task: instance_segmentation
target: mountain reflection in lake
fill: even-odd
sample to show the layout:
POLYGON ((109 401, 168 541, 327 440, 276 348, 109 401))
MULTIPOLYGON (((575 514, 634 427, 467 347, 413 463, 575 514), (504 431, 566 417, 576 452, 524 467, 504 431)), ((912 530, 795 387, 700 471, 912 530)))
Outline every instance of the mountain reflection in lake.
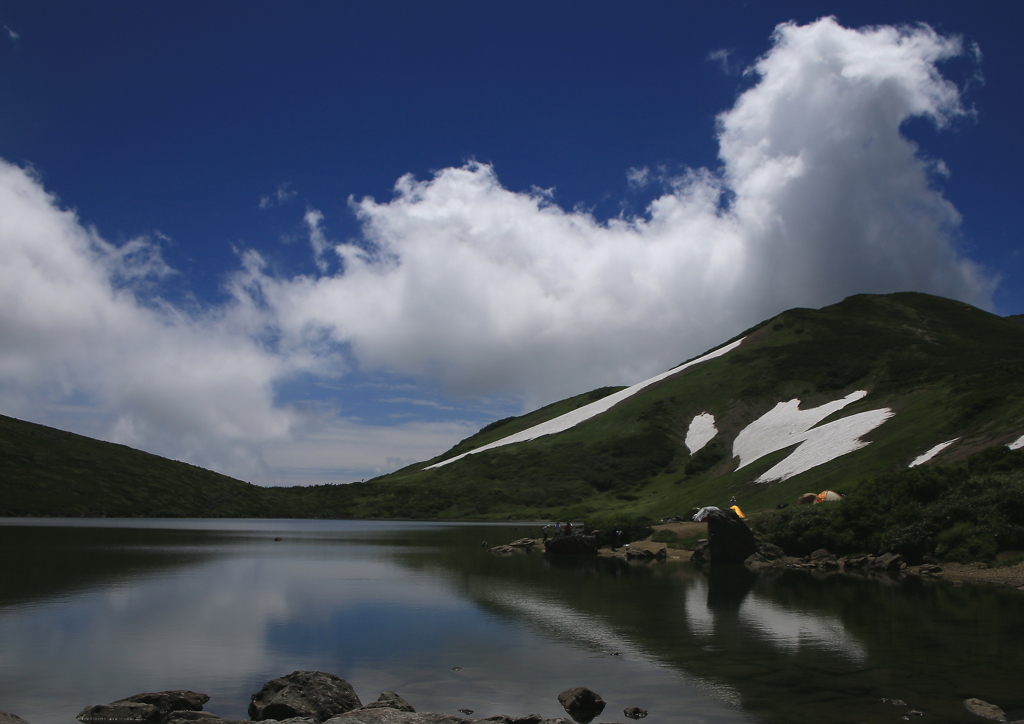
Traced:
POLYGON ((570 686, 589 686, 609 703, 599 722, 622 721, 626 706, 648 709, 647 722, 895 722, 914 708, 931 721, 978 721, 962 707, 963 698, 976 697, 995 703, 1013 717, 1023 717, 1024 601, 1022 594, 918 581, 871 580, 791 574, 755 576, 739 566, 698 571, 686 563, 633 565, 610 559, 547 559, 540 553, 495 556, 479 548, 481 539, 503 544, 530 531, 503 526, 346 521, 72 521, 0 519, 0 707, 37 724, 70 724, 80 708, 144 691, 185 688, 212 695, 206 709, 226 718, 244 718, 249 696, 266 681, 296 669, 329 671, 349 680, 366 703, 387 688, 398 692, 421 711, 474 710, 475 718, 498 714, 564 716, 555 696, 570 686), (881 702, 883 698, 905 700, 906 709, 881 702))

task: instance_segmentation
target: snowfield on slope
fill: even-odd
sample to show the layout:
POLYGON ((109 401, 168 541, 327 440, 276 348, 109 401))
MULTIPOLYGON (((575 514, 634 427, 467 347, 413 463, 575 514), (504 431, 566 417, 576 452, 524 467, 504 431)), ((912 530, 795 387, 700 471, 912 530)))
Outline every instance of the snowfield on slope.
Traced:
POLYGON ((930 460, 943 450, 958 441, 960 438, 958 437, 952 440, 938 444, 913 460, 907 467, 913 467, 918 466, 930 460))
POLYGON ((685 440, 685 444, 692 456, 710 442, 718 432, 715 423, 715 417, 709 413, 705 412, 694 417, 689 426, 685 440))
POLYGON ((799 398, 779 403, 774 408, 742 430, 733 442, 733 455, 740 458, 738 470, 767 455, 794 445, 799 445, 790 455, 757 478, 755 482, 764 483, 776 480, 784 480, 866 446, 860 438, 893 416, 892 410, 885 408, 863 412, 816 427, 825 418, 867 395, 866 391, 861 390, 815 408, 801 410, 799 398))
POLYGON ((438 468, 458 460, 468 455, 565 431, 611 408, 620 402, 636 394, 646 387, 683 371, 688 368, 706 361, 722 356, 735 349, 742 343, 743 338, 691 361, 558 417, 462 454, 427 467, 426 469, 438 468))

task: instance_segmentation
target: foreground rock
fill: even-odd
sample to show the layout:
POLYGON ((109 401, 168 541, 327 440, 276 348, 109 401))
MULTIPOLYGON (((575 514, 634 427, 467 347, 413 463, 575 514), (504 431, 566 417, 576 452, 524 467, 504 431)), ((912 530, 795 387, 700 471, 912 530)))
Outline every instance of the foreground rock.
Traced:
POLYGON ((94 722, 168 722, 172 717, 181 721, 216 718, 212 715, 201 711, 204 704, 210 699, 206 694, 185 690, 169 691, 139 694, 105 704, 88 706, 78 714, 77 719, 87 724, 94 722))
POLYGON ((708 539, 699 542, 691 557, 691 561, 698 563, 708 562, 714 564, 741 564, 757 552, 757 545, 753 533, 733 510, 714 510, 707 513, 708 539))
MULTIPOLYGON (((478 724, 483 721, 498 724, 573 724, 565 718, 546 719, 535 714, 519 717, 500 715, 480 719, 430 712, 418 713, 403 697, 392 691, 383 691, 375 702, 363 706, 349 683, 331 673, 311 671, 296 671, 268 682, 253 696, 249 709, 250 720, 226 720, 200 709, 209 699, 208 695, 187 691, 170 691, 137 695, 106 704, 87 707, 78 717, 84 722, 133 722, 161 724, 252 724, 256 721, 273 721, 277 724, 417 724, 478 724)), ((571 706, 577 722, 588 722, 604 708, 604 702, 593 692, 580 688, 568 690, 559 697, 564 706, 571 706)), ((16 715, 0 711, 0 724, 29 724, 16 715)))
POLYGON ((0 724, 29 724, 25 720, 12 713, 4 711, 0 711, 0 724))
POLYGON ((266 683, 260 691, 253 695, 248 710, 249 717, 254 721, 273 719, 282 720, 298 717, 310 718, 320 722, 326 721, 335 716, 360 708, 362 704, 352 686, 344 679, 325 672, 297 671, 266 683))
POLYGON ((586 724, 601 713, 606 705, 605 701, 596 693, 584 687, 574 687, 561 692, 558 696, 558 700, 573 719, 581 724, 586 724))

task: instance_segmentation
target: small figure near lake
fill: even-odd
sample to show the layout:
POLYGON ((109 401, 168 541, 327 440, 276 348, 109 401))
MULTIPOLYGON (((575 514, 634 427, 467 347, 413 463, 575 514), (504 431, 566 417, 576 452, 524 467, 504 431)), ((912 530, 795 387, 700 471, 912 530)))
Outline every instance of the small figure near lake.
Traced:
POLYGON ((549 525, 545 524, 542 528, 542 537, 544 542, 546 542, 548 538, 549 529, 549 525))
POLYGON ((565 536, 572 536, 572 525, 571 520, 567 520, 567 522, 563 530, 565 536))
POLYGON ((554 533, 555 537, 557 537, 561 535, 561 523, 556 521, 556 523, 554 527, 554 533))

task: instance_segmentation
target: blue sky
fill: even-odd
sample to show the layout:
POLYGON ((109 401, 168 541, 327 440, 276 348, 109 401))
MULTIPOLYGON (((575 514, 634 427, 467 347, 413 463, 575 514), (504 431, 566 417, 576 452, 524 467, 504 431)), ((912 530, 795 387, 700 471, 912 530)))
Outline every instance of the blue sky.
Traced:
POLYGON ((997 3, 909 2, 465 2, 3 3, 0 14, 0 413, 124 443, 267 485, 359 480, 438 453, 487 422, 606 384, 630 384, 685 360, 788 307, 828 305, 851 293, 915 289, 963 299, 1001 314, 1024 313, 1021 247, 1021 23, 997 3))

